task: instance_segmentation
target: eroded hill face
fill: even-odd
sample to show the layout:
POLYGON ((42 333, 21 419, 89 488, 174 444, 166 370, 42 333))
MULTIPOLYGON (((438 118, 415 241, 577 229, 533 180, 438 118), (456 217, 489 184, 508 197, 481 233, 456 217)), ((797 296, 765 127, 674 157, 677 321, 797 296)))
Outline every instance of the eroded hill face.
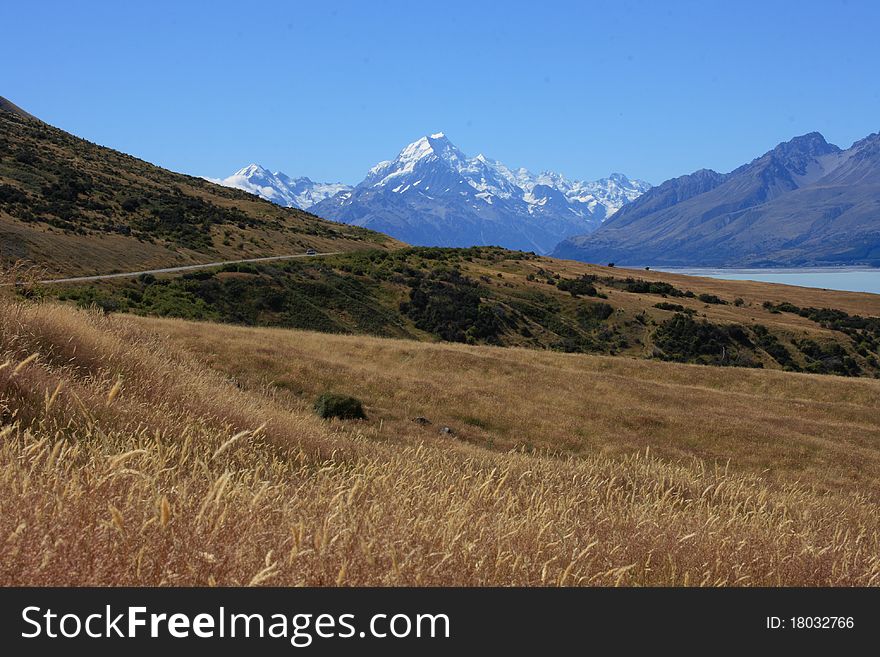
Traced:
POLYGON ((636 357, 678 362, 873 377, 880 371, 880 296, 826 291, 749 282, 724 281, 555 260, 494 247, 468 249, 415 248, 355 253, 275 264, 239 264, 172 277, 147 277, 88 285, 47 287, 33 293, 50 295, 86 307, 96 305, 106 311, 176 317, 257 326, 269 326, 414 339, 636 357))
POLYGON ((299 253, 309 248, 324 251, 346 251, 395 245, 394 240, 368 230, 332 223, 296 209, 282 208, 240 191, 215 185, 199 178, 174 173, 122 153, 90 143, 5 106, 0 107, 0 257, 4 262, 25 258, 54 273, 73 275, 169 266, 206 261, 299 253))

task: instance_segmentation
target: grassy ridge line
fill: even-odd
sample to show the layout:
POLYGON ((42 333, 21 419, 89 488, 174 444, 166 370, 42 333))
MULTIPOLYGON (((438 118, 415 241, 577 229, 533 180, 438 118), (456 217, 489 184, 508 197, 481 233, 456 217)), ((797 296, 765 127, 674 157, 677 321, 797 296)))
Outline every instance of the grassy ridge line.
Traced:
MULTIPOLYGON (((576 458, 559 458, 540 452, 487 450, 450 438, 386 441, 361 424, 326 424, 267 389, 241 388, 167 341, 125 319, 48 304, 24 305, 4 302, 0 314, 0 531, 4 537, 0 573, 2 584, 281 585, 511 585, 876 585, 880 576, 878 505, 858 493, 821 494, 804 484, 775 484, 762 476, 739 473, 698 460, 671 461, 640 452, 614 456, 595 451, 576 458)), ((419 348, 478 354, 482 347, 415 345, 419 348)), ((490 350, 502 355, 552 356, 531 351, 490 350)), ((597 362, 592 357, 554 355, 558 358, 597 362)), ((813 385, 840 380, 809 378, 813 385)), ((651 364, 674 371, 682 366, 651 364)))

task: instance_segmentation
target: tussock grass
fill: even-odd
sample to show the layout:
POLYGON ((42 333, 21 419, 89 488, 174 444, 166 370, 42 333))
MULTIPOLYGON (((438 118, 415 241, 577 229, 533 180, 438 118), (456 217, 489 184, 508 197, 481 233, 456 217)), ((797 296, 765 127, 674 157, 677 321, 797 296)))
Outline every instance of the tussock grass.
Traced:
MULTIPOLYGON (((55 305, 1 304, 0 331, 0 584, 284 585, 443 585, 875 585, 880 583, 880 525, 876 500, 857 490, 820 491, 813 485, 783 481, 686 456, 658 456, 649 448, 608 454, 596 449, 572 456, 547 449, 491 449, 454 438, 406 437, 386 441, 370 425, 324 424, 285 393, 235 380, 166 336, 172 322, 150 330, 150 321, 111 317, 55 305)), ((425 345, 475 359, 493 350, 425 345)), ((178 323, 188 331, 211 331, 216 327, 178 323)), ((517 373, 511 363, 498 362, 498 372, 517 373)))

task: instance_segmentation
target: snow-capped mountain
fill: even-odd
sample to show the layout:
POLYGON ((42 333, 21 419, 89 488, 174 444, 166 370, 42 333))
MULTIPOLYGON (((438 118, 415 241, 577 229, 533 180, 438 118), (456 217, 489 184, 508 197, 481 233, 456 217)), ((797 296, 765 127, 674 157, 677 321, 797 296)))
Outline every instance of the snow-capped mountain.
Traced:
POLYGON ((405 147, 395 159, 381 162, 371 169, 359 185, 316 204, 310 211, 326 218, 371 228, 389 234, 412 244, 446 246, 495 245, 546 253, 565 237, 593 230, 621 207, 649 189, 649 184, 616 174, 596 182, 570 181, 558 173, 546 172, 536 175, 525 169, 511 169, 501 163, 481 155, 471 158, 462 153, 442 132, 421 138, 405 147))
POLYGON ((340 183, 317 183, 306 177, 292 178, 280 171, 272 172, 257 164, 250 164, 224 179, 211 181, 230 187, 241 189, 283 206, 307 209, 313 205, 342 191, 350 191, 353 187, 340 183))
POLYGON ((280 205, 301 208, 328 219, 374 229, 415 245, 447 246, 495 245, 546 253, 567 237, 591 232, 623 206, 650 189, 650 185, 618 173, 594 182, 570 180, 555 172, 532 173, 524 168, 512 169, 483 155, 470 158, 463 153, 441 132, 419 139, 405 147, 395 159, 381 162, 369 170, 364 180, 355 187, 342 184, 315 183, 307 178, 291 178, 280 172, 273 173, 257 164, 249 165, 226 179, 213 181, 251 192, 280 205))

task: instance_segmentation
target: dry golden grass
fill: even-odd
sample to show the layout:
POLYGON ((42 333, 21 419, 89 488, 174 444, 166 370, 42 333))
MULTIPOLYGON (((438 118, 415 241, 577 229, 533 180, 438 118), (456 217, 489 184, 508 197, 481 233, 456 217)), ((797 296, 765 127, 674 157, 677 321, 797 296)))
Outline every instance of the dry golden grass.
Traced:
POLYGON ((790 483, 800 480, 829 490, 852 489, 880 498, 880 381, 764 370, 683 365, 619 357, 566 354, 526 349, 478 347, 272 329, 256 329, 170 320, 131 318, 166 343, 179 345, 213 369, 222 371, 243 387, 266 395, 296 411, 308 413, 314 397, 327 390, 356 395, 365 402, 370 421, 356 426, 378 440, 412 443, 435 440, 438 426, 452 426, 460 440, 494 450, 541 449, 576 455, 625 455, 649 449, 657 455, 673 459, 694 457, 726 463, 736 470, 790 483), (419 415, 434 422, 427 429, 410 421, 419 415))
MULTIPOLYGON (((688 367, 588 357, 346 338, 101 316, 56 305, 0 304, 0 584, 462 585, 875 585, 880 583, 880 521, 875 497, 814 473, 800 484, 759 473, 746 452, 771 439, 799 450, 797 438, 767 427, 750 442, 716 435, 718 415, 704 415, 727 399, 738 405, 730 414, 747 412, 742 399, 766 399, 765 413, 800 404, 801 436, 820 424, 812 450, 832 463, 857 444, 868 464, 876 463, 876 382, 688 367), (534 428, 571 424, 570 407, 587 404, 601 409, 604 393, 630 386, 629 399, 646 403, 627 413, 622 400, 616 410, 617 426, 586 424, 592 437, 570 455, 506 448, 500 428, 493 448, 484 437, 470 441, 394 430, 394 417, 425 410, 440 418, 501 408, 493 421, 519 421, 519 440, 552 446, 556 434, 543 436, 534 428), (374 419, 370 423, 326 424, 316 419, 301 401, 326 382, 361 392, 374 419), (257 381, 260 364, 277 357, 304 397, 257 381), (672 446, 675 428, 652 426, 689 405, 696 434, 672 446), (732 459, 730 467, 684 455, 699 434, 732 459), (571 401, 563 390, 550 400, 547 390, 565 378, 580 386, 571 401), (698 396, 666 410, 676 388, 698 396), (543 417, 527 418, 545 397, 543 417), (444 411, 444 388, 456 404, 444 411), (527 397, 508 396, 525 388, 527 397), (838 428, 845 434, 836 450, 838 428)), ((868 486, 873 469, 852 477, 868 486)), ((852 466, 836 462, 837 474, 852 466)))

